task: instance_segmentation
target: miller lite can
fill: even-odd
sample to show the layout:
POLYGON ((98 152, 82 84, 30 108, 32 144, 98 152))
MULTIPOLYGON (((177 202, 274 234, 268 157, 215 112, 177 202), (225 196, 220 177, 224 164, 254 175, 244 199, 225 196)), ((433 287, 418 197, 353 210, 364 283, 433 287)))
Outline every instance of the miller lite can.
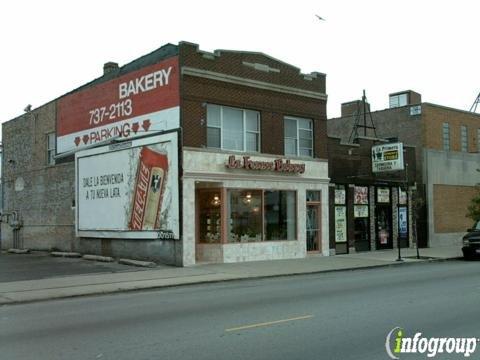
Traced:
POLYGON ((146 146, 141 149, 134 188, 133 201, 129 226, 130 230, 150 230, 159 229, 159 212, 161 208, 165 180, 168 170, 168 159, 167 155, 156 151, 146 146))

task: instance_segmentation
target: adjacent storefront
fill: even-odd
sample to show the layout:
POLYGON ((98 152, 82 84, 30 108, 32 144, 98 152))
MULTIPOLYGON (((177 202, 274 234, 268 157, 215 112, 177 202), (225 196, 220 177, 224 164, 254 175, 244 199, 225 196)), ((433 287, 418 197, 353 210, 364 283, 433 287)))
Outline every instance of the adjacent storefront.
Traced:
POLYGON ((335 184, 333 194, 335 203, 333 207, 334 215, 329 218, 334 221, 335 231, 333 235, 335 243, 336 254, 376 250, 392 249, 397 247, 397 239, 403 247, 408 247, 410 243, 411 210, 407 193, 404 188, 398 186, 353 184, 335 184))
POLYGON ((308 252, 329 255, 328 234, 328 162, 317 160, 289 159, 265 155, 260 156, 236 155, 198 149, 184 149, 183 154, 183 235, 184 262, 188 264, 205 261, 210 262, 231 262, 305 257, 308 252))
POLYGON ((387 143, 369 138, 360 138, 359 144, 342 144, 339 139, 329 138, 330 155, 329 162, 331 183, 330 190, 330 221, 333 225, 330 231, 330 246, 335 248, 335 254, 392 249, 397 248, 398 244, 402 247, 409 247, 412 243, 412 183, 408 184, 410 190, 406 191, 407 179, 415 178, 415 165, 414 148, 398 143, 387 143))

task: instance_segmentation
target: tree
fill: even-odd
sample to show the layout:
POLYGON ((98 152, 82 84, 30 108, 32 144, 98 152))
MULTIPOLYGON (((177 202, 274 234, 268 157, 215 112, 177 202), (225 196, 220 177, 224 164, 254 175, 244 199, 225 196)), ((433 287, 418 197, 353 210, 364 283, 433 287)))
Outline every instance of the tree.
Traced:
POLYGON ((477 193, 472 199, 470 204, 467 209, 467 214, 465 215, 475 221, 479 221, 480 219, 480 187, 478 184, 476 187, 477 193))

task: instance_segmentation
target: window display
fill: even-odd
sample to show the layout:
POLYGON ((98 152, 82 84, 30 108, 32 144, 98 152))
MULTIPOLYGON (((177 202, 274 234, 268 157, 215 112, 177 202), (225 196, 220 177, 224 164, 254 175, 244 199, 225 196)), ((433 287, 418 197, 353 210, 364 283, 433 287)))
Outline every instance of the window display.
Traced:
POLYGON ((221 193, 219 189, 214 191, 199 191, 198 197, 199 207, 199 239, 200 243, 221 243, 221 193))
POLYGON ((296 217, 296 191, 244 190, 232 190, 227 190, 227 207, 226 211, 228 238, 226 242, 230 243, 287 240, 295 240, 297 236, 296 217))
POLYGON ((265 211, 265 240, 296 240, 296 195, 294 191, 265 191, 264 194, 265 203, 264 207, 265 211))
POLYGON ((228 226, 228 242, 249 242, 262 241, 262 190, 228 190, 228 208, 227 212, 229 221, 228 226))

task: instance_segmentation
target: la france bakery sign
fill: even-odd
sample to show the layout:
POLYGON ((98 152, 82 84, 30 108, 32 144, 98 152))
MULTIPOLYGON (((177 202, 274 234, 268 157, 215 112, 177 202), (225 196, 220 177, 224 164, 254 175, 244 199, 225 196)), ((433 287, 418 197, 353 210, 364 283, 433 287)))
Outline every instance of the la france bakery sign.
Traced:
POLYGON ((305 164, 301 163, 292 163, 287 159, 276 159, 272 161, 257 160, 253 160, 248 156, 244 156, 240 158, 237 158, 233 155, 228 157, 228 162, 224 165, 229 169, 241 169, 257 171, 270 171, 284 173, 288 173, 303 174, 305 171, 305 164))

